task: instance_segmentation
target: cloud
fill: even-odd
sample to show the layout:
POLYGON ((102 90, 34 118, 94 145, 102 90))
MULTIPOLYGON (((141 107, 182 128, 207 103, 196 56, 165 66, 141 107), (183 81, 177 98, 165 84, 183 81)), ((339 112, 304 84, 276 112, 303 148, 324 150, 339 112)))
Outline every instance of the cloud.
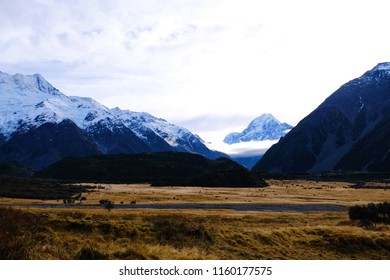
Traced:
POLYGON ((0 0, 0 71, 12 73, 21 72, 25 74, 40 73, 66 94, 93 97, 107 106, 147 112, 184 126, 200 134, 205 139, 221 139, 225 132, 240 131, 239 127, 245 127, 251 119, 266 112, 272 113, 279 119, 295 125, 298 121, 317 107, 324 99, 345 82, 360 75, 379 62, 389 60, 390 40, 388 36, 387 1, 355 1, 353 6, 339 1, 318 2, 301 0, 294 1, 222 0, 209 1, 203 0, 178 1, 174 0, 120 0, 114 1, 92 0, 79 1, 51 0, 0 0))

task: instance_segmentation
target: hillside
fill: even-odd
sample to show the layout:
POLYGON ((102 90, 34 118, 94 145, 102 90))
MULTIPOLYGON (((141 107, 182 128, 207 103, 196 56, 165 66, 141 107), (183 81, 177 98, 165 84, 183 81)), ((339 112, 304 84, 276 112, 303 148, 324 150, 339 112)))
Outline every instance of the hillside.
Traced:
POLYGON ((324 172, 390 172, 390 144, 389 140, 390 132, 390 63, 381 63, 360 77, 349 82, 344 85, 330 96, 316 109, 306 117, 284 137, 267 151, 253 169, 254 171, 277 173, 300 173, 307 172, 311 173, 324 172))
POLYGON ((72 181, 87 182, 137 183, 149 183, 153 185, 166 186, 183 186, 234 187, 263 187, 267 184, 255 174, 236 163, 226 158, 219 158, 215 160, 208 159, 200 155, 187 153, 173 152, 162 152, 158 153, 123 154, 113 155, 102 155, 78 158, 74 157, 64 159, 53 164, 35 175, 42 178, 72 181))

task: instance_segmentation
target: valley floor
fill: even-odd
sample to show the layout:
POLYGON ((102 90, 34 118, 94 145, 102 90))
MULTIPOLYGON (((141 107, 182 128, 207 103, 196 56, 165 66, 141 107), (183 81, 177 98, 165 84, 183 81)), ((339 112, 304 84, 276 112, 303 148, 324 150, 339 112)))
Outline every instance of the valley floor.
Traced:
POLYGON ((265 188, 239 188, 151 187, 147 185, 97 185, 94 191, 80 194, 86 198, 64 209, 28 207, 33 204, 64 205, 62 200, 33 200, 6 198, 0 198, 0 204, 16 206, 0 208, 0 225, 2 229, 0 247, 0 259, 7 259, 390 259, 390 226, 378 225, 369 229, 351 221, 348 216, 348 207, 354 205, 390 201, 390 193, 387 189, 390 185, 387 181, 358 183, 296 180, 268 180, 270 186, 265 188), (281 211, 237 211, 230 209, 222 209, 225 204, 300 205, 333 205, 346 208, 338 211, 298 211, 293 209, 281 211), (152 204, 162 205, 171 204, 207 204, 222 205, 220 209, 157 209, 147 208, 139 209, 134 206, 147 205, 152 204), (99 200, 110 200, 114 206, 112 210, 99 205, 99 200), (133 208, 120 209, 120 205, 134 205, 133 208), (16 205, 25 204, 23 208, 16 205))

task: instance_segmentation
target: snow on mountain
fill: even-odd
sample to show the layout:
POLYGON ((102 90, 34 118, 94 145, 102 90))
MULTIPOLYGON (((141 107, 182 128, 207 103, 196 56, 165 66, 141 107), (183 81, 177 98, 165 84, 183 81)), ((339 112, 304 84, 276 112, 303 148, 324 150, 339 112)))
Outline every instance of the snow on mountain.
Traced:
MULTIPOLYGON (((14 136, 27 134, 38 129, 41 136, 34 132, 37 139, 50 130, 52 136, 53 130, 64 129, 74 129, 74 141, 81 140, 92 145, 88 149, 92 151, 99 150, 104 153, 142 152, 159 151, 174 151, 198 153, 210 158, 214 158, 225 155, 218 152, 209 150, 204 144, 203 140, 186 129, 169 123, 163 119, 157 118, 147 113, 134 112, 117 108, 109 109, 91 98, 72 96, 66 96, 48 82, 39 74, 29 75, 16 74, 11 76, 0 71, 0 160, 10 159, 7 154, 10 149, 15 153, 15 149, 8 147, 4 148, 4 143, 15 141, 14 136), (39 129, 47 124, 52 124, 51 128, 39 129), (76 127, 70 127, 69 119, 76 127)), ((24 159, 27 155, 18 154, 18 158, 24 159)), ((52 153, 58 157, 59 152, 53 150, 52 153)), ((40 167, 46 163, 43 159, 40 167)), ((23 142, 19 138, 18 145, 23 142)))
POLYGON ((25 131, 33 127, 38 127, 45 123, 59 123, 66 119, 70 119, 79 127, 84 129, 89 126, 103 119, 113 117, 109 109, 90 98, 76 97, 68 97, 55 88, 42 77, 38 74, 24 76, 20 74, 8 75, 4 73, 0 73, 0 93, 1 97, 0 112, 0 132, 7 140, 16 131, 25 131))
POLYGON ((385 63, 380 63, 375 67, 370 71, 390 71, 390 62, 383 62, 385 63))
POLYGON ((389 138, 390 134, 390 62, 379 64, 359 77, 343 85, 331 95, 316 109, 307 116, 281 140, 270 148, 256 165, 253 170, 265 172, 309 172, 360 171, 390 172, 390 157, 388 152, 390 148, 389 138))
POLYGON ((224 142, 228 144, 233 144, 243 142, 257 141, 272 140, 276 140, 280 138, 286 134, 293 127, 286 123, 282 123, 275 118, 272 114, 263 114, 256 118, 249 124, 247 128, 242 131, 241 133, 235 132, 229 134, 225 137, 224 142))
POLYGON ((157 118, 153 116, 148 113, 142 112, 134 112, 127 110, 122 110, 118 108, 111 109, 112 111, 117 118, 122 120, 125 125, 130 128, 138 135, 143 138, 144 129, 149 129, 161 137, 166 141, 172 146, 175 147, 179 146, 179 140, 185 139, 189 137, 193 137, 199 141, 203 142, 204 141, 197 136, 193 135, 190 131, 186 129, 167 122, 167 121, 161 118, 157 118))
POLYGON ((114 108, 112 111, 116 117, 122 121, 124 125, 131 129, 136 135, 148 142, 146 135, 153 133, 164 140, 172 147, 181 152, 193 152, 195 151, 207 157, 216 158, 214 157, 226 156, 225 154, 208 149, 205 142, 197 135, 191 133, 188 129, 172 124, 161 118, 157 118, 145 112, 134 112, 127 110, 122 110, 118 108, 114 108))

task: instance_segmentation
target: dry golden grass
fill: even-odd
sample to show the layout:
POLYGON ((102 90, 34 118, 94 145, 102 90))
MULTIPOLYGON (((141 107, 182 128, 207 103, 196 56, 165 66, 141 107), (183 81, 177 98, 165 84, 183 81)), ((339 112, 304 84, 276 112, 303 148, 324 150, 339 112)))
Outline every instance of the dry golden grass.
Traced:
POLYGON ((77 259, 85 248, 93 250, 99 254, 86 254, 90 258, 125 259, 390 259, 390 226, 379 226, 373 230, 368 230, 350 222, 346 212, 310 212, 306 213, 288 212, 284 213, 270 212, 251 212, 247 213, 222 210, 184 210, 179 212, 174 210, 121 210, 117 209, 110 212, 102 209, 63 210, 53 209, 31 209, 30 211, 39 217, 44 216, 48 224, 49 230, 46 234, 46 244, 37 249, 34 255, 42 259, 77 259))
MULTIPOLYGON (((390 226, 378 226, 372 230, 368 230, 349 220, 347 211, 338 212, 241 212, 230 210, 167 210, 145 209, 114 209, 110 212, 102 208, 54 209, 31 208, 24 210, 39 218, 45 226, 39 234, 40 241, 31 252, 30 258, 41 259, 80 259, 84 258, 123 259, 390 259, 390 226)), ((147 185, 102 185, 98 191, 86 194, 87 199, 84 203, 97 203, 101 199, 109 199, 118 204, 122 202, 128 204, 135 200, 137 204, 148 203, 263 203, 335 204, 347 206, 372 202, 390 201, 390 192, 382 189, 356 189, 348 188, 353 184, 344 182, 321 182, 297 180, 270 180, 268 188, 244 188, 240 189, 180 187, 151 187, 147 185)), ((1 199, 0 203, 43 203, 39 200, 1 199)), ((48 201, 52 203, 63 203, 60 201, 48 201)))
MULTIPOLYGON (((332 204, 350 206, 358 204, 376 203, 386 201, 390 201, 390 189, 386 191, 385 187, 390 188, 390 183, 366 182, 365 186, 381 186, 385 189, 374 188, 372 189, 364 188, 360 189, 350 188, 355 184, 347 182, 333 182, 298 180, 267 180, 270 186, 265 188, 216 188, 194 187, 153 187, 147 184, 96 184, 98 187, 96 191, 81 194, 88 199, 83 203, 96 204, 102 199, 108 199, 117 204, 123 202, 124 204, 137 203, 154 203, 158 204, 171 203, 211 203, 215 204, 234 203, 296 204, 332 204)), ((54 203, 62 204, 62 200, 45 200, 0 198, 0 204, 15 204, 24 203, 29 204, 54 203)))
MULTIPOLYGON (((102 199, 108 199, 117 204, 121 203, 128 204, 132 202, 138 203, 154 203, 158 204, 169 203, 212 203, 216 204, 233 203, 255 203, 278 204, 332 204, 350 206, 358 204, 376 203, 386 201, 390 201, 390 190, 374 188, 372 189, 365 188, 360 189, 350 188, 355 184, 347 182, 331 182, 296 180, 268 180, 270 186, 265 188, 216 188, 194 187, 155 187, 145 184, 97 184, 99 187, 98 191, 81 194, 88 199, 84 203, 96 204, 102 199)), ((62 201, 53 201, 31 200, 0 198, 0 203, 62 203, 62 201)), ((365 186, 377 186, 390 187, 390 183, 385 183, 367 182, 365 186)))

